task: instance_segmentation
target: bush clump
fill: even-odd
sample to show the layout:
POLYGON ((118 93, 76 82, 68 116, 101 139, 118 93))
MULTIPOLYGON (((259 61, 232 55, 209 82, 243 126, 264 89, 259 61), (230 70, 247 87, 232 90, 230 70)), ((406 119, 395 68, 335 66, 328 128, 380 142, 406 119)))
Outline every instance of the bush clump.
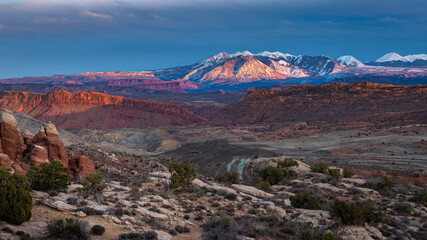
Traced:
POLYGON ((343 177, 346 178, 350 178, 354 176, 355 174, 353 170, 349 167, 345 167, 343 170, 343 177))
POLYGON ((16 173, 11 175, 9 169, 3 168, 5 167, 0 167, 0 220, 5 221, 11 224, 20 224, 25 221, 29 220, 31 217, 32 202, 32 198, 30 194, 30 183, 26 176, 16 173))
POLYGON ((261 176, 262 181, 268 182, 271 185, 275 185, 277 184, 285 178, 288 179, 294 179, 298 177, 298 173, 290 168, 294 166, 298 166, 298 162, 294 160, 291 158, 286 158, 282 161, 278 161, 277 167, 272 166, 268 166, 259 172, 260 178, 261 176))
POLYGON ((268 192, 272 192, 274 190, 271 187, 270 183, 267 181, 259 181, 256 186, 258 188, 264 191, 268 192))
POLYGON ((330 205, 330 210, 331 216, 339 220, 342 224, 347 225, 362 225, 365 223, 378 223, 384 221, 384 215, 376 209, 374 203, 371 201, 349 203, 337 199, 332 203, 330 205))
POLYGON ((415 193, 413 199, 411 199, 415 202, 423 204, 425 206, 427 206, 427 187, 425 187, 420 189, 419 189, 414 192, 415 193))
POLYGON ((318 198, 314 196, 309 192, 298 192, 295 196, 291 196, 290 198, 291 204, 293 207, 300 208, 316 210, 320 210, 324 201, 323 201, 318 198))
POLYGON ((216 179, 219 182, 226 184, 238 184, 239 182, 239 174, 235 171, 228 172, 227 170, 227 172, 219 173, 217 174, 216 179))
POLYGON ((105 231, 105 227, 104 227, 100 225, 94 225, 91 229, 91 234, 94 235, 102 235, 105 231))
POLYGON ((340 169, 335 169, 329 168, 328 171, 328 177, 334 180, 338 181, 340 177, 341 173, 340 175, 340 169))
POLYGON ((173 188, 187 187, 190 186, 194 179, 196 178, 197 174, 197 170, 192 164, 188 163, 180 163, 173 162, 169 163, 169 170, 172 175, 170 182, 170 187, 173 188))
POLYGON ((316 164, 313 166, 311 166, 311 171, 314 172, 325 174, 327 174, 329 166, 328 164, 322 161, 320 161, 320 162, 316 164))
POLYGON ((338 236, 334 235, 330 230, 326 231, 323 230, 318 227, 313 227, 313 222, 309 222, 304 224, 299 228, 299 235, 300 235, 298 239, 307 240, 339 240, 343 239, 338 236))
POLYGON ((387 176, 383 176, 383 177, 382 181, 380 181, 377 183, 377 187, 382 190, 387 191, 391 190, 394 186, 394 182, 388 177, 387 176))
POLYGON ((237 227, 231 220, 231 219, 224 217, 210 217, 206 222, 203 226, 202 225, 204 231, 203 238, 205 240, 237 240, 238 238, 238 234, 236 229, 237 227))
POLYGON ((154 231, 145 231, 147 232, 137 233, 130 233, 122 234, 119 236, 119 240, 154 240, 158 239, 158 234, 154 231))
POLYGON ((89 240, 90 238, 89 232, 87 229, 87 223, 71 218, 67 218, 63 219, 53 220, 49 222, 47 228, 50 238, 60 239, 75 240, 89 240))
POLYGON ((31 188, 35 190, 48 191, 65 191, 71 183, 71 180, 67 173, 68 169, 62 163, 58 161, 53 161, 49 163, 41 163, 40 165, 32 166, 27 173, 28 178, 31 183, 31 188))
POLYGON ((87 197, 91 195, 102 194, 103 190, 106 188, 106 184, 103 182, 104 176, 102 172, 98 171, 94 174, 88 174, 82 182, 83 188, 79 189, 80 193, 85 197, 87 197))

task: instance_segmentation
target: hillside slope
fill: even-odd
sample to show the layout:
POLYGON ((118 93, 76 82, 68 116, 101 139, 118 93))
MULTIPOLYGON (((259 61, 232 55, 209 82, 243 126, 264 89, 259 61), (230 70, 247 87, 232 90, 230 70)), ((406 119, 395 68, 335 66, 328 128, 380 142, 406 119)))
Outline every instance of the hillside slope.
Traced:
POLYGON ((187 109, 179 107, 167 102, 142 99, 128 99, 123 97, 90 92, 83 92, 74 94, 63 91, 54 91, 46 94, 42 94, 23 92, 16 92, 0 91, 0 107, 27 114, 41 121, 50 121, 60 128, 79 128, 100 129, 123 128, 141 128, 166 126, 185 125, 200 122, 206 119, 187 109))
POLYGON ((419 86, 409 87, 379 84, 365 82, 350 84, 327 84, 315 86, 305 85, 295 86, 285 90, 260 90, 250 91, 242 101, 230 105, 224 108, 220 115, 215 118, 213 122, 218 125, 231 124, 245 124, 268 123, 296 121, 350 121, 391 122, 397 123, 404 121, 414 123, 424 123, 427 118, 427 86, 419 86))

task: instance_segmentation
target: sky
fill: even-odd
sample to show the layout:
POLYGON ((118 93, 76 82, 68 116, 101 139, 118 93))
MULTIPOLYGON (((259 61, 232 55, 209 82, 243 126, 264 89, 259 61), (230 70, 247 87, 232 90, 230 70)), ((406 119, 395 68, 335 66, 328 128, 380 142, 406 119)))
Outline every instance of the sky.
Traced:
POLYGON ((427 1, 422 0, 222 0, 9 0, 0 0, 0 78, 7 78, 29 76, 49 76, 55 74, 72 74, 90 71, 137 71, 158 69, 175 66, 188 65, 223 51, 231 53, 246 50, 256 53, 263 51, 279 51, 296 55, 325 55, 333 57, 344 55, 352 55, 364 62, 374 60, 389 52, 396 52, 402 55, 427 53, 427 1))

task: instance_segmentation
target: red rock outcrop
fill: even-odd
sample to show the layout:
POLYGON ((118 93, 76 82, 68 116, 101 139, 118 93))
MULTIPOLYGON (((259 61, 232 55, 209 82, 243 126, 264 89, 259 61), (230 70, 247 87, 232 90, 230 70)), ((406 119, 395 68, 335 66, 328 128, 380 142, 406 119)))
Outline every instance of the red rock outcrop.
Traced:
POLYGON ((427 118, 427 86, 415 86, 411 87, 369 83, 369 82, 349 84, 327 84, 315 86, 309 85, 300 85, 284 90, 260 90, 250 91, 243 100, 225 107, 219 116, 215 118, 213 122, 218 125, 239 124, 273 123, 311 121, 352 121, 385 123, 389 124, 416 123, 424 123, 427 118))
POLYGON ((82 156, 75 158, 71 158, 69 162, 70 168, 73 174, 75 180, 81 180, 87 175, 96 173, 96 171, 94 165, 92 161, 89 157, 82 155, 82 156))
POLYGON ((52 123, 48 122, 48 123, 43 124, 39 133, 33 138, 32 143, 33 144, 40 147, 44 147, 47 152, 48 160, 51 161, 57 160, 61 162, 64 166, 68 166, 68 155, 63 143, 58 137, 58 133, 56 127, 52 123))
POLYGON ((0 109, 0 140, 1 138, 0 145, 0 152, 4 153, 9 156, 12 161, 18 161, 22 159, 22 152, 25 148, 24 142, 21 134, 17 127, 17 123, 11 111, 4 109, 0 109))
POLYGON ((128 99, 123 97, 91 92, 83 92, 74 94, 62 91, 56 91, 45 94, 41 94, 22 92, 16 92, 0 91, 0 107, 5 107, 14 111, 22 112, 42 121, 50 121, 60 128, 79 128, 100 129, 123 128, 139 128, 184 125, 198 123, 206 120, 205 118, 190 110, 162 101, 157 101, 142 99, 128 99))
POLYGON ((63 143, 59 138, 57 129, 52 123, 48 122, 43 124, 39 133, 32 138, 32 134, 27 132, 22 136, 17 127, 17 122, 10 110, 0 109, 0 140, 2 153, 0 151, 0 166, 10 168, 15 172, 23 174, 32 166, 50 162, 56 160, 60 161, 63 165, 69 168, 70 175, 76 180, 80 180, 88 174, 95 174, 95 168, 92 161, 87 156, 82 156, 69 160, 68 155, 63 143))

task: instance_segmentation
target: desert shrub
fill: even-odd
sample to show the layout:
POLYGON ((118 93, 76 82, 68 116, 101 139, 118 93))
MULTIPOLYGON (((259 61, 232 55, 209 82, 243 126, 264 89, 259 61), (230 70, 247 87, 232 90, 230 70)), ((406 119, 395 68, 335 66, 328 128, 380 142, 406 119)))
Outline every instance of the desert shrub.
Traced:
POLYGON ((407 203, 396 203, 393 208, 396 213, 401 214, 410 214, 410 213, 413 209, 411 205, 407 203))
POLYGON ((291 204, 293 207, 300 208, 318 210, 320 210, 324 201, 320 200, 309 192, 298 192, 295 196, 291 196, 290 198, 291 204))
POLYGON ((237 198, 237 194, 233 193, 228 193, 223 197, 226 199, 235 201, 237 198))
POLYGON ((281 169, 277 167, 269 166, 260 171, 260 177, 261 177, 263 181, 267 182, 271 185, 274 185, 280 182, 284 177, 284 175, 281 169))
POLYGON ((141 193, 139 186, 135 185, 131 187, 129 192, 129 196, 131 200, 138 200, 140 199, 142 194, 141 193))
POLYGON ((313 227, 313 224, 310 222, 303 224, 299 229, 299 239, 304 240, 341 240, 342 238, 333 234, 331 231, 325 231, 321 229, 318 227, 313 227))
POLYGON ((179 233, 188 233, 190 232, 190 228, 189 228, 185 226, 177 225, 174 229, 179 233))
POLYGON ((11 175, 8 168, 0 167, 0 220, 5 221, 11 224, 20 224, 25 221, 29 220, 31 217, 32 202, 32 198, 30 194, 30 183, 26 176, 19 174, 15 173, 11 175))
POLYGON ((14 234, 14 232, 11 228, 7 227, 3 227, 2 230, 3 231, 7 233, 14 234))
POLYGON ((95 209, 93 208, 87 207, 83 207, 85 208, 79 208, 75 211, 80 211, 84 212, 87 216, 96 215, 103 215, 104 213, 104 211, 95 209))
POLYGON ((319 162, 313 166, 311 166, 311 171, 314 172, 320 173, 327 174, 327 173, 329 166, 328 164, 322 161, 319 162))
POLYGON ((365 223, 378 223, 384 221, 384 215, 376 209, 374 203, 371 201, 349 203, 337 199, 332 203, 330 205, 330 212, 332 217, 338 219, 342 224, 347 225, 362 225, 365 223))
POLYGON ((415 202, 423 204, 425 206, 427 206, 427 187, 426 187, 419 189, 414 192, 414 196, 412 200, 415 202))
POLYGON ((216 179, 219 182, 226 184, 238 184, 239 182, 239 174, 235 171, 228 172, 227 170, 227 172, 219 173, 217 174, 216 179))
POLYGON ((89 232, 87 230, 87 223, 76 220, 72 218, 67 218, 63 219, 53 220, 48 223, 47 228, 50 238, 60 239, 75 240, 89 240, 90 238, 89 232))
POLYGON ((383 178, 381 182, 380 180, 377 184, 377 187, 382 190, 386 191, 391 190, 394 186, 394 182, 388 177, 387 176, 383 176, 383 178))
POLYGON ((333 169, 329 168, 328 171, 328 176, 333 179, 337 181, 339 180, 341 174, 340 173, 340 169, 333 169))
POLYGON ((279 162, 278 165, 281 168, 290 168, 294 166, 298 166, 298 162, 291 158, 285 158, 284 160, 279 162))
POLYGON ((180 163, 173 162, 169 163, 169 170, 172 175, 170 182, 170 187, 173 188, 187 187, 190 186, 194 179, 196 178, 197 174, 197 170, 192 164, 188 163, 180 163))
POLYGON ((79 203, 79 199, 75 197, 70 197, 66 199, 67 203, 67 204, 74 205, 78 205, 79 203))
POLYGON ((343 177, 346 178, 350 178, 355 175, 354 171, 349 167, 345 167, 343 170, 343 177))
POLYGON ((68 169, 62 163, 58 161, 53 161, 49 163, 41 163, 40 165, 32 166, 27 173, 28 178, 31 183, 31 188, 35 190, 47 191, 51 190, 56 191, 65 191, 71 183, 71 180, 67 173, 68 169))
POLYGON ((145 231, 147 232, 137 233, 128 233, 119 235, 119 240, 154 240, 158 239, 158 234, 154 231, 145 231))
POLYGON ((237 240, 238 238, 238 233, 237 233, 235 224, 231 221, 231 219, 224 217, 210 217, 202 227, 204 232, 203 235, 203 239, 206 240, 237 240))
POLYGON ((105 231, 105 227, 104 227, 100 225, 94 225, 91 229, 91 234, 94 235, 102 235, 105 231))
POLYGON ((103 190, 106 188, 106 184, 103 182, 104 176, 101 171, 97 171, 97 173, 93 174, 88 174, 82 182, 83 188, 79 189, 80 193, 85 197, 87 197, 91 195, 102 194, 103 190))
POLYGON ((256 186, 258 188, 262 190, 267 192, 271 192, 273 191, 269 182, 267 181, 259 181, 256 186))

